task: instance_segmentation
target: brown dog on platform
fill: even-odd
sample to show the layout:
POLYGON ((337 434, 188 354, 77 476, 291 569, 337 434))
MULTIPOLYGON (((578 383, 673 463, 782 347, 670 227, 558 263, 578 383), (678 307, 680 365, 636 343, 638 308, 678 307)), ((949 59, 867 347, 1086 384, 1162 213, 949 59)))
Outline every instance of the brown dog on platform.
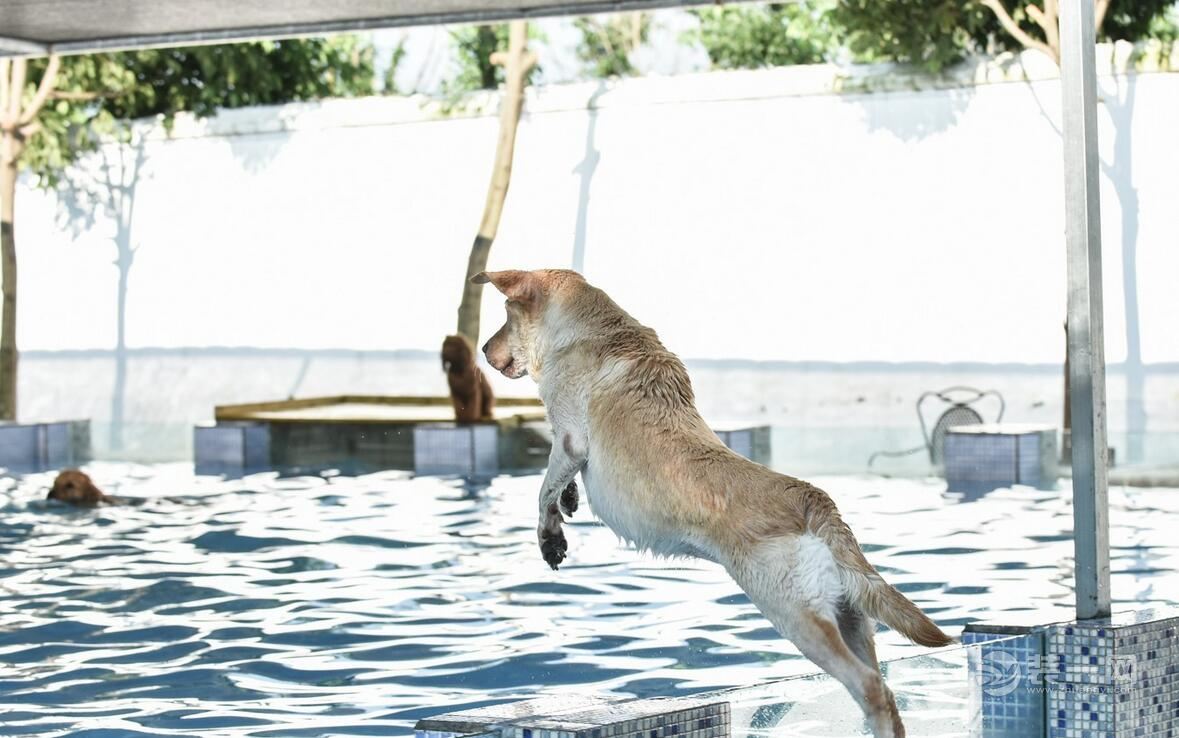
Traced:
POLYGON ((118 504, 116 499, 106 495, 96 487, 90 477, 82 471, 75 469, 71 469, 60 472, 46 498, 81 507, 94 507, 104 504, 118 504))
POLYGON ((464 337, 457 334, 445 337, 441 353, 443 367, 447 374, 447 380, 455 412, 456 421, 462 423, 493 420, 494 395, 486 377, 476 365, 473 345, 464 337))

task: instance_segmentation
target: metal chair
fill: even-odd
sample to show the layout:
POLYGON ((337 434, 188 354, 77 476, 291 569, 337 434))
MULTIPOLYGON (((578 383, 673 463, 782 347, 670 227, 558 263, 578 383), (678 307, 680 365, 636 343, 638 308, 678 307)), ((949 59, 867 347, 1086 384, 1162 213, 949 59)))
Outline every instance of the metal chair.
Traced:
POLYGON ((994 422, 1001 422, 1005 411, 1005 401, 996 390, 981 390, 964 386, 953 386, 937 391, 927 391, 920 396, 915 406, 925 444, 921 446, 901 451, 879 451, 869 456, 868 465, 869 471, 878 457, 896 458, 913 454, 924 450, 928 452, 931 465, 936 469, 942 466, 945 436, 952 427, 983 423, 983 417, 974 406, 988 396, 994 397, 998 403, 998 411, 994 422), (930 431, 926 421, 925 403, 930 400, 936 400, 949 407, 942 411, 930 431))

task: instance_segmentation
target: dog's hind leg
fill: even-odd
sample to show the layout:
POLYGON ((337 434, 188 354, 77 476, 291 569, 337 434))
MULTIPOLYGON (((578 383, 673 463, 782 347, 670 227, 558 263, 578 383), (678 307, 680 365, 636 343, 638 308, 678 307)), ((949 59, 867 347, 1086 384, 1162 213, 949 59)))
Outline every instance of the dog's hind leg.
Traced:
POLYGON ((847 600, 843 600, 839 604, 837 618, 840 634, 852 652, 864 663, 872 669, 879 671, 879 665, 877 659, 874 642, 875 632, 875 622, 847 600))
MULTIPOLYGON (((904 730, 892 695, 885 684, 879 669, 867 662, 870 657, 874 662, 874 651, 861 632, 853 647, 842 635, 839 619, 839 605, 843 599, 843 585, 834 561, 824 545, 809 535, 795 539, 781 538, 761 544, 727 568, 757 607, 783 635, 793 641, 805 656, 845 686, 862 709, 876 738, 903 738, 904 730)), ((867 623, 855 623, 859 629, 865 628, 867 623)))
POLYGON ((877 668, 872 668, 857 655, 843 639, 837 622, 817 613, 803 611, 795 618, 791 628, 790 637, 804 655, 844 685, 864 711, 875 738, 903 738, 905 732, 893 696, 877 668))

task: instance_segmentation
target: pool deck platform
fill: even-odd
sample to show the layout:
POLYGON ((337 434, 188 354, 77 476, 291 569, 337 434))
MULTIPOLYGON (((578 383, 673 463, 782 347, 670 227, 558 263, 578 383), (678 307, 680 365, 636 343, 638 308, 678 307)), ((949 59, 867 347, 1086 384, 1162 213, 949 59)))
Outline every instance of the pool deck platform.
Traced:
POLYGON ((239 473, 267 469, 302 470, 342 468, 358 472, 392 469, 487 476, 502 471, 542 468, 550 446, 542 403, 536 398, 497 398, 493 420, 469 424, 456 424, 450 397, 341 395, 215 406, 215 424, 194 429, 194 459, 199 473, 239 473))

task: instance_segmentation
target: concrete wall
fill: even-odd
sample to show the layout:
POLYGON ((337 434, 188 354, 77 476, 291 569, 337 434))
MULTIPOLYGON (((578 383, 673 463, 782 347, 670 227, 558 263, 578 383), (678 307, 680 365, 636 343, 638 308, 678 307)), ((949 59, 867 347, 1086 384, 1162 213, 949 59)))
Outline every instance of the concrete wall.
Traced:
MULTIPOLYGON (((1048 74, 1007 61, 939 80, 825 66, 579 84, 533 90, 519 134, 516 169, 491 267, 579 266, 683 357, 795 361, 1057 364, 1062 358, 1065 293, 1058 83, 1048 74)), ((115 347, 121 324, 127 347, 256 347, 432 350, 453 326, 466 255, 483 204, 496 135, 493 100, 477 98, 446 117, 428 100, 401 97, 235 111, 206 122, 180 120, 171 134, 142 128, 135 147, 109 147, 77 168, 71 186, 48 193, 25 186, 18 199, 21 272, 20 348, 29 352, 115 347)), ((1125 427, 1179 430, 1179 414, 1144 405, 1145 373, 1178 361, 1179 232, 1174 204, 1179 201, 1179 74, 1103 75, 1102 129, 1107 359, 1126 366, 1125 427)), ((20 387, 26 415, 51 412, 29 361, 20 387)), ((165 406, 166 385, 135 389, 139 406, 165 406)), ((487 330, 503 316, 500 301, 489 293, 484 307, 487 330)), ((894 424, 912 423, 908 406, 894 424)), ((335 391, 353 390, 344 376, 335 391)))

